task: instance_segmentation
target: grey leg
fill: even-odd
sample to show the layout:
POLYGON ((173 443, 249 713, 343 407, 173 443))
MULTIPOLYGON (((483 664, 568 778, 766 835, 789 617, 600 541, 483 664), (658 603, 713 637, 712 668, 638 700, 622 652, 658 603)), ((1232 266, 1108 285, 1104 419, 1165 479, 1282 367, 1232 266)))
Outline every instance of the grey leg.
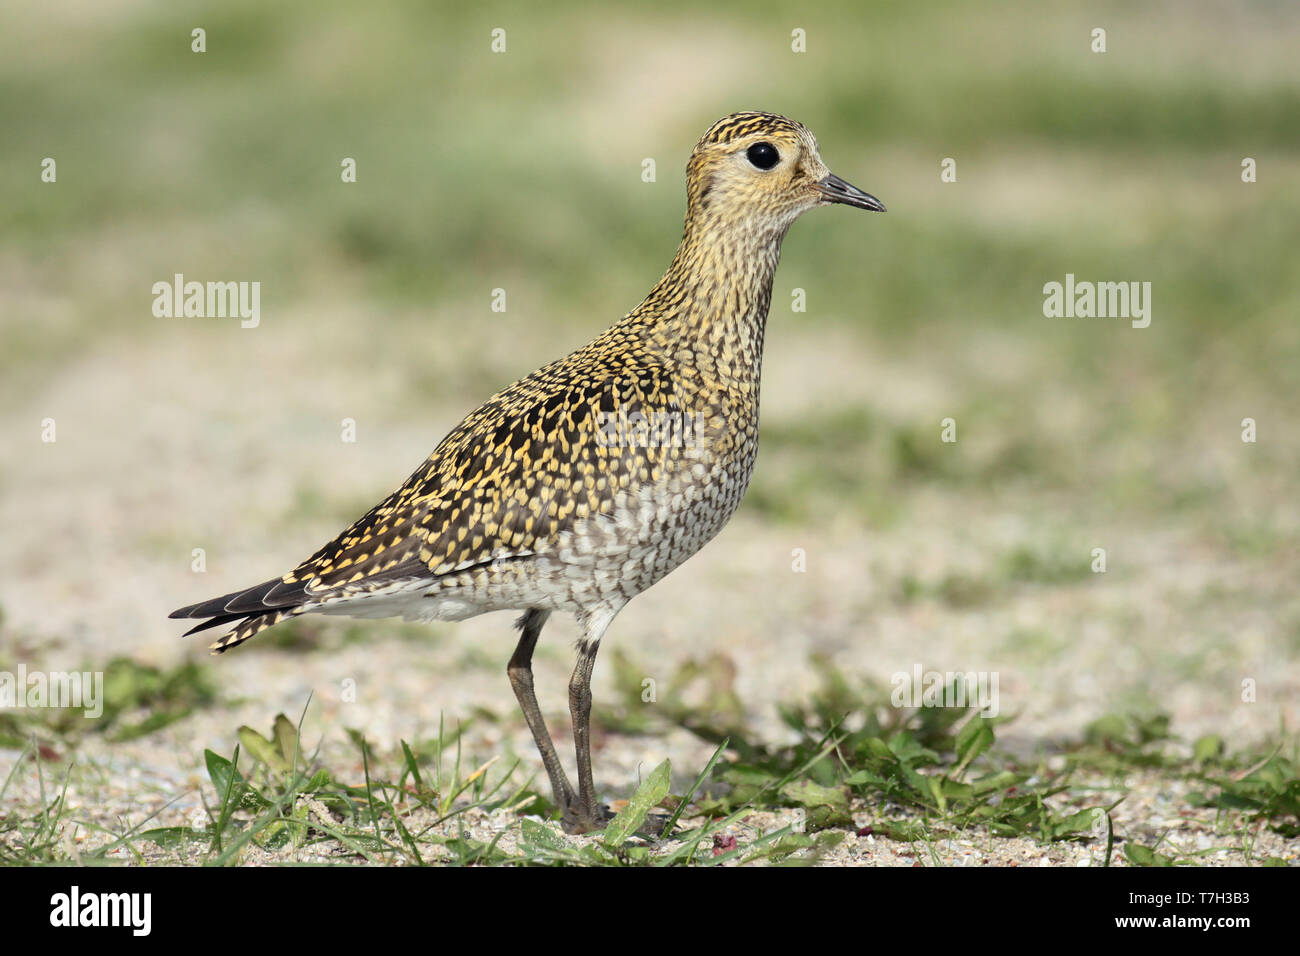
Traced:
POLYGON ((578 660, 569 683, 569 698, 578 770, 578 801, 576 807, 575 833, 599 828, 602 823, 596 811, 590 752, 590 717, 591 703, 590 680, 599 644, 583 642, 580 646, 578 660))
POLYGON ((596 805, 590 751, 590 720, 591 702, 590 681, 601 638, 614 612, 579 615, 579 619, 586 633, 578 648, 578 659, 569 684, 569 698, 578 770, 578 792, 574 818, 571 822, 566 818, 566 830, 579 833, 602 828, 608 811, 596 805))
POLYGON ((532 656, 542 628, 551 613, 545 610, 529 609, 518 622, 523 633, 510 660, 507 671, 513 689, 543 761, 556 801, 567 821, 575 806, 575 795, 560 762, 536 700, 531 665, 532 656))

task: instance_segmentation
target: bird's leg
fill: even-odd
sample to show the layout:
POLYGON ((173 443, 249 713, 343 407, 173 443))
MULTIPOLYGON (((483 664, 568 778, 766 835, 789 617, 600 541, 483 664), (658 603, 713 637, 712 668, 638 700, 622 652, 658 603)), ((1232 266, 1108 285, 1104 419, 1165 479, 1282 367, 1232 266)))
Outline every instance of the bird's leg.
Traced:
POLYGON ((523 633, 508 664, 507 672, 513 689, 543 761, 557 803, 566 821, 573 812, 575 804, 574 793, 558 757, 535 697, 531 663, 534 650, 542 628, 549 616, 549 610, 529 609, 519 621, 523 633))
POLYGON ((569 698, 578 770, 578 796, 574 819, 565 821, 565 829, 578 834, 603 827, 605 810, 596 806, 590 752, 590 720, 591 702, 590 681, 599 645, 599 636, 593 639, 588 627, 588 637, 579 643, 578 659, 569 684, 569 698))

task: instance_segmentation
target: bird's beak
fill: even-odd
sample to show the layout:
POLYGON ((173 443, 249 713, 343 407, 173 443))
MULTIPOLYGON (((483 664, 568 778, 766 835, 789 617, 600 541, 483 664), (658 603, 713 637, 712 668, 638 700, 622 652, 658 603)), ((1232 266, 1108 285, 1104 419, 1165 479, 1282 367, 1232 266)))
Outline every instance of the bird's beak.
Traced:
POLYGON ((832 173, 817 181, 816 189, 827 202, 843 204, 871 211, 886 212, 886 207, 880 200, 850 184, 832 173))

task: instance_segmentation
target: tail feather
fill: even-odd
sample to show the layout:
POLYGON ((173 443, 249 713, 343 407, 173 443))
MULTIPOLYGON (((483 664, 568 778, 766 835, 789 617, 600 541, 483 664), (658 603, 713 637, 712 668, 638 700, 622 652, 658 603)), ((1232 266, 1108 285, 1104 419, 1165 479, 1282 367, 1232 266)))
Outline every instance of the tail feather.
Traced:
POLYGON ((249 588, 172 611, 169 618, 211 618, 186 631, 184 637, 211 628, 235 624, 234 628, 210 646, 212 653, 219 654, 229 650, 284 619, 303 613, 302 603, 308 598, 303 588, 280 588, 279 593, 268 599, 271 591, 282 585, 282 579, 277 578, 249 588))
POLYGON ((234 621, 241 621, 249 615, 239 614, 229 614, 215 617, 210 620, 200 623, 184 633, 182 636, 186 637, 207 629, 228 624, 234 621))
POLYGON ((383 594, 386 590, 399 589, 412 580, 408 565, 397 565, 358 584, 308 591, 306 582, 298 581, 287 582, 282 578, 272 579, 255 586, 175 610, 169 618, 209 618, 193 627, 183 635, 188 636, 210 628, 234 624, 234 629, 210 646, 213 653, 220 654, 240 644, 266 629, 286 619, 346 598, 383 594))
MULTIPOLYGON (((294 607, 271 611, 246 617, 237 627, 211 644, 209 648, 212 654, 217 655, 227 652, 265 630, 286 619, 303 614, 303 607, 294 607)), ((209 626, 214 622, 209 622, 201 627, 209 626)))
POLYGON ((244 616, 304 602, 307 598, 305 587, 300 584, 286 588, 282 587, 282 579, 276 578, 255 586, 175 610, 170 614, 169 618, 203 618, 229 616, 244 616), (272 591, 278 591, 274 596, 270 596, 272 591))

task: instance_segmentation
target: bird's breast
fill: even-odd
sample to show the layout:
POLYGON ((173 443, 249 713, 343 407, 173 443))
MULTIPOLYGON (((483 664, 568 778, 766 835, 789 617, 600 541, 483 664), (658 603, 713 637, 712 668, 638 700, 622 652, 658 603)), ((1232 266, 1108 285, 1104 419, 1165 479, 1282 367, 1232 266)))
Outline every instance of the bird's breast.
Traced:
POLYGON ((684 407, 680 418, 669 421, 634 422, 624 439, 631 443, 626 452, 641 460, 637 472, 649 478, 621 491, 609 509, 586 518, 559 537, 540 564, 554 581, 563 581, 561 607, 576 608, 625 601, 648 588, 696 553, 725 526, 740 504, 752 474, 757 452, 757 407, 740 409, 718 400, 684 407))

